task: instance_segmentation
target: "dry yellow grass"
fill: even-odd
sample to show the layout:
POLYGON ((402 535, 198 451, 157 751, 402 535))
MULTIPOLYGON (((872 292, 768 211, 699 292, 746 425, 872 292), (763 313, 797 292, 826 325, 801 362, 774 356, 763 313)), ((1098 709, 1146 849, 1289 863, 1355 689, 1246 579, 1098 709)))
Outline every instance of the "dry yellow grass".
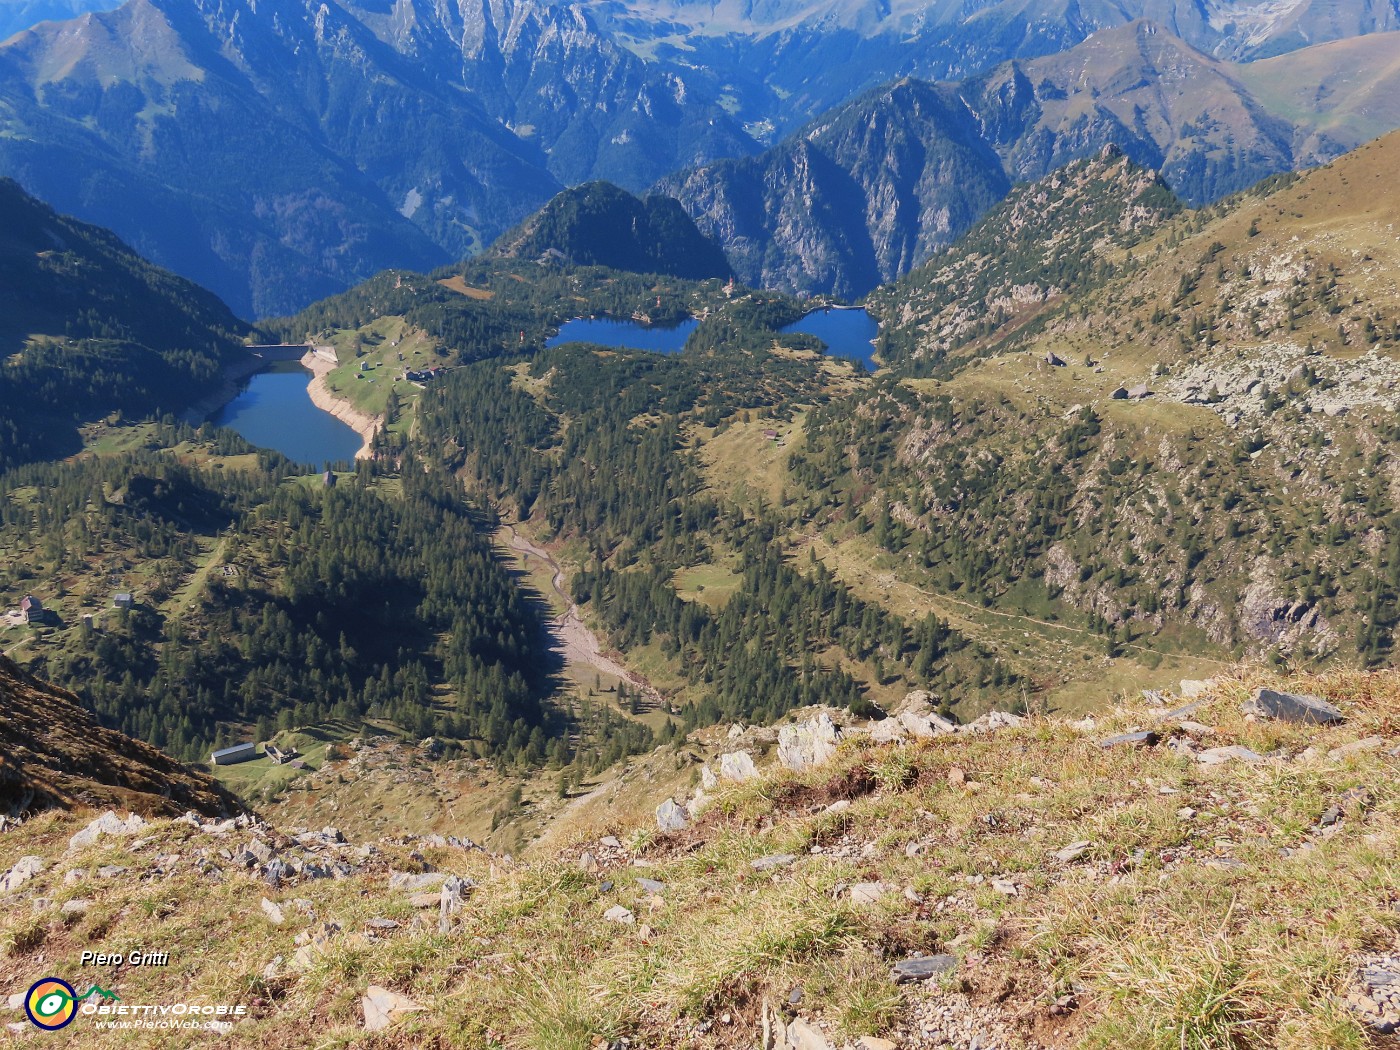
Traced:
MULTIPOLYGON (((358 1000, 368 983, 386 985, 424 1005, 376 1045, 583 1048, 624 1035, 647 1047, 753 1047, 762 1006, 802 984, 801 1014, 825 1023, 833 1043, 886 1032, 917 1046, 912 1020, 933 1005, 1001 1031, 1007 1046, 1363 1048, 1367 1037, 1337 999, 1356 953, 1391 945, 1400 927, 1396 759, 1380 749, 1330 759, 1330 749, 1378 734, 1393 748, 1400 711, 1400 673, 1336 673, 1288 683, 1333 698, 1349 716, 1341 727, 1247 721, 1238 706, 1261 677, 1249 672, 1223 680, 1192 718, 1216 730, 1205 746, 1242 743, 1270 759, 1206 767, 1162 745, 1146 750, 1102 749, 1097 741, 1115 731, 1156 724, 1160 710, 1125 705, 1088 727, 1042 718, 984 737, 949 736, 901 747, 848 743, 833 762, 800 775, 781 773, 723 791, 698 826, 668 837, 640 828, 616 851, 597 845, 597 826, 515 868, 460 850, 386 842, 354 879, 305 882, 277 893, 231 867, 216 881, 182 863, 164 879, 141 878, 157 855, 242 846, 242 839, 214 841, 181 824, 158 824, 140 850, 128 839, 65 855, 74 819, 45 815, 0 836, 0 868, 33 853, 49 864, 0 914, 6 993, 48 973, 98 980, 130 1002, 178 994, 254 1005, 229 1038, 234 1046, 331 1045, 364 1044, 358 1000), (481 881, 451 933, 418 922, 405 894, 387 889, 387 870, 415 870, 425 863, 481 881), (298 897, 339 928, 307 969, 268 979, 261 972, 276 954, 291 959, 305 917, 273 928, 258 909, 265 894, 293 913, 298 897), (170 969, 157 972, 77 970, 78 952, 100 945, 119 951, 142 945, 173 951, 170 969), (953 952, 959 967, 943 984, 894 986, 887 973, 895 959, 930 952, 953 952), (1315 830, 1321 812, 1352 787, 1370 795, 1326 835, 1315 830), (848 886, 879 879, 890 891, 873 905, 853 904, 848 886), (749 861, 782 851, 797 856, 793 866, 758 873, 749 861), (95 902, 85 917, 61 917, 60 905, 78 897, 95 902), (617 903, 633 911, 635 925, 607 923, 602 912, 617 903), (365 922, 379 916, 402 923, 374 941, 365 922), (1076 839, 1092 843, 1073 863, 1052 856, 1076 839), (604 870, 590 874, 577 863, 584 849, 601 856, 604 870), (111 863, 129 869, 118 879, 97 879, 96 867, 111 863), (657 895, 639 887, 639 875, 665 884, 657 895), (1051 1010, 1067 994, 1074 1008, 1051 1010)), ((78 1019, 69 1045, 126 1045, 113 1033, 97 1033, 78 1019)))
POLYGON ((476 300, 488 300, 494 297, 494 291, 467 285, 464 279, 460 274, 437 282, 440 285, 450 290, 476 300))

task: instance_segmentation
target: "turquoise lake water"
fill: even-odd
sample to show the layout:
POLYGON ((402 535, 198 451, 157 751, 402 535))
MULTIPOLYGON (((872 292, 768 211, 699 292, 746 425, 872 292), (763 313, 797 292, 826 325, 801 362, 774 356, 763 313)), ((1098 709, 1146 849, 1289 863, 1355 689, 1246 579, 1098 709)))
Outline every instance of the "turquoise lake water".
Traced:
POLYGON ((311 373, 294 361, 275 362, 267 369, 253 375, 240 394, 211 417, 213 423, 233 429, 254 445, 275 450, 294 461, 319 467, 326 463, 352 460, 363 442, 360 435, 347 425, 314 405, 307 391, 311 373))

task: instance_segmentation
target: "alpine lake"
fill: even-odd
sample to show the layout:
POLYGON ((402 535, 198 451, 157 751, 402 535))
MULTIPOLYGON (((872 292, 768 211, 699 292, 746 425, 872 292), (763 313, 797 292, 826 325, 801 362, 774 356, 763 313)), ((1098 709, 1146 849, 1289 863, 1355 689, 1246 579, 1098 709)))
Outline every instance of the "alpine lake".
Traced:
MULTIPOLYGON (((552 347, 571 342, 578 342, 613 348, 627 348, 668 354, 680 352, 699 323, 691 319, 673 327, 650 326, 633 321, 608 318, 581 318, 567 322, 547 344, 552 347)), ((874 344, 880 325, 862 308, 825 308, 813 311, 799 320, 780 329, 781 334, 801 333, 816 337, 826 344, 828 354, 837 357, 859 360, 872 372, 880 366, 874 359, 874 344)))
POLYGON ((296 361, 276 361, 250 377, 239 394, 210 417, 214 425, 232 428, 253 445, 274 450, 294 461, 315 466, 351 461, 362 444, 361 436, 345 423, 319 408, 312 402, 308 389, 311 373, 296 361))
MULTIPOLYGON (((310 373, 295 360, 276 361, 250 377, 237 395, 211 416, 212 423, 233 429, 255 446, 276 450, 294 461, 315 466, 351 461, 363 442, 354 429, 314 405, 308 391, 310 373)), ((672 327, 650 326, 629 320, 590 318, 570 320, 547 343, 551 347, 573 342, 670 354, 680 352, 699 324, 693 318, 672 327)), ((816 310, 780 330, 782 334, 802 333, 821 339, 830 355, 861 361, 872 372, 880 366, 872 359, 879 325, 863 308, 829 308, 816 310)))

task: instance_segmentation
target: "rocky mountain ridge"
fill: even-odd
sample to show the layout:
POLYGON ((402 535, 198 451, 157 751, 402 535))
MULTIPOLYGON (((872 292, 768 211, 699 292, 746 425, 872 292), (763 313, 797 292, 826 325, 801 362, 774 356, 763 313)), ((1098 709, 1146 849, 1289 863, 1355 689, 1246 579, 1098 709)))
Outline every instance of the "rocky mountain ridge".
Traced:
POLYGON ((0 45, 0 169, 58 208, 112 228, 148 257, 213 289, 246 317, 290 312, 393 266, 427 269, 478 251, 566 186, 602 178, 634 191, 663 180, 707 233, 721 238, 740 277, 782 288, 856 295, 898 275, 964 230, 1009 187, 1115 142, 1191 200, 1214 199, 1276 171, 1329 158, 1400 120, 1387 103, 1385 63, 1368 57, 1361 77, 1344 77, 1389 15, 1316 35, 1327 42, 1295 52, 1319 92, 1303 93, 1289 64, 1242 65, 1192 49, 1185 19, 1145 10, 1122 24, 1123 12, 1011 11, 1021 30, 991 31, 990 11, 964 13, 961 27, 930 11, 914 13, 906 31, 947 60, 905 61, 865 38, 853 45, 842 17, 751 39, 714 35, 680 48, 664 19, 649 30, 617 9, 510 0, 476 4, 300 4, 268 20, 243 5, 135 0, 118 9, 35 26, 0 45), (943 87, 872 89, 872 83, 907 74, 949 81, 943 87), (793 67, 793 83, 764 82, 769 61, 793 67), (800 129, 758 159, 759 142, 800 129))
MULTIPOLYGON (((1243 78, 1245 67, 1208 57, 1154 23, 1143 21, 1099 33, 1067 52, 1009 63, 961 82, 937 84, 907 78, 868 93, 814 120, 763 154, 676 173, 659 182, 661 191, 677 197, 705 233, 722 244, 740 279, 761 286, 855 297, 903 274, 964 233, 1016 183, 1037 180, 1066 164, 1114 146, 1140 165, 1158 171, 1181 199, 1197 204, 1217 200, 1274 174, 1334 157, 1356 146, 1378 126, 1345 121, 1322 128, 1323 114, 1302 112, 1284 91, 1293 65, 1280 63, 1243 78)), ((1383 122, 1387 107, 1368 104, 1381 73, 1332 84, 1333 106, 1347 108, 1349 95, 1383 122)), ((1306 50, 1294 58, 1325 70, 1350 64, 1351 41, 1306 50)))
POLYGON ((1016 0, 985 0, 954 6, 919 0, 821 0, 756 4, 691 0, 611 0, 597 7, 599 22, 640 53, 705 66, 722 79, 746 120, 785 132, 898 74, 933 80, 959 80, 981 74, 1007 60, 1032 59, 1069 50, 1096 34, 1144 19, 1155 21, 1195 49, 1222 60, 1247 63, 1334 41, 1357 40, 1400 28, 1400 8, 1393 2, 1339 6, 1306 0, 1277 4, 1242 2, 1023 3, 1016 0))
MULTIPOLYGON (((1383 277, 1393 265, 1397 199, 1386 187, 1400 140, 1393 134, 1298 178, 1283 178, 1206 209, 1177 212, 1152 179, 1123 160, 1079 165, 1018 191, 967 239, 870 301, 883 318, 885 357, 909 379, 813 416, 792 476, 861 495, 865 525, 876 530, 880 564, 923 601, 1001 601, 1028 624, 1077 616, 1111 659, 1135 658, 1133 645, 1198 647, 1188 637, 1277 659, 1387 661, 1393 632, 1393 473, 1384 452, 1394 436, 1396 303, 1383 277), (1133 186, 1157 206, 1132 204, 1133 186)), ((1000 650, 1033 674, 1054 673, 1023 654, 1014 637, 1000 650)), ((855 539, 835 522, 828 542, 849 546, 855 539)))

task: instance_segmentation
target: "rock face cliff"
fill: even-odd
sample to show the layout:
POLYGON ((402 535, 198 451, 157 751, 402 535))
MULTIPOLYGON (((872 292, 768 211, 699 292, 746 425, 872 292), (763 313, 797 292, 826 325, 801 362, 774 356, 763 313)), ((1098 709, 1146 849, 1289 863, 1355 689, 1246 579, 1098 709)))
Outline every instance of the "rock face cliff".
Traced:
POLYGON ((0 655, 0 814, 19 815, 54 808, 118 807, 149 816, 175 816, 192 809, 208 816, 227 816, 243 811, 237 799, 210 777, 187 768, 154 747, 99 725, 73 694, 32 677, 7 658, 0 655))
POLYGON ((722 243, 735 270, 744 280, 761 286, 857 295, 908 269, 957 236, 1006 193, 1009 185, 995 153, 983 139, 971 114, 950 89, 917 81, 905 81, 869 94, 758 157, 724 161, 662 180, 661 189, 679 198, 702 231, 722 243))
MULTIPOLYGON (((1181 199, 1198 205, 1246 188, 1267 176, 1338 154, 1366 137, 1359 123, 1348 124, 1329 136, 1311 130, 1315 122, 1281 86, 1288 73, 1281 64, 1253 74, 1246 88, 1237 65, 1202 54, 1159 25, 1145 21, 1107 30, 1062 54, 1009 62, 983 75, 947 85, 907 79, 869 93, 814 121, 759 156, 712 164, 670 176, 659 187, 679 199, 703 231, 720 242, 741 279, 787 290, 858 295, 903 274, 964 233, 1016 183, 1038 179, 1067 164, 1114 146, 1139 165, 1158 171, 1181 199)), ((1337 45, 1305 54, 1314 80, 1325 80, 1317 71, 1346 65, 1350 48, 1337 45)), ((1370 114, 1391 112, 1374 106, 1378 78, 1370 75, 1341 89, 1370 114)))

